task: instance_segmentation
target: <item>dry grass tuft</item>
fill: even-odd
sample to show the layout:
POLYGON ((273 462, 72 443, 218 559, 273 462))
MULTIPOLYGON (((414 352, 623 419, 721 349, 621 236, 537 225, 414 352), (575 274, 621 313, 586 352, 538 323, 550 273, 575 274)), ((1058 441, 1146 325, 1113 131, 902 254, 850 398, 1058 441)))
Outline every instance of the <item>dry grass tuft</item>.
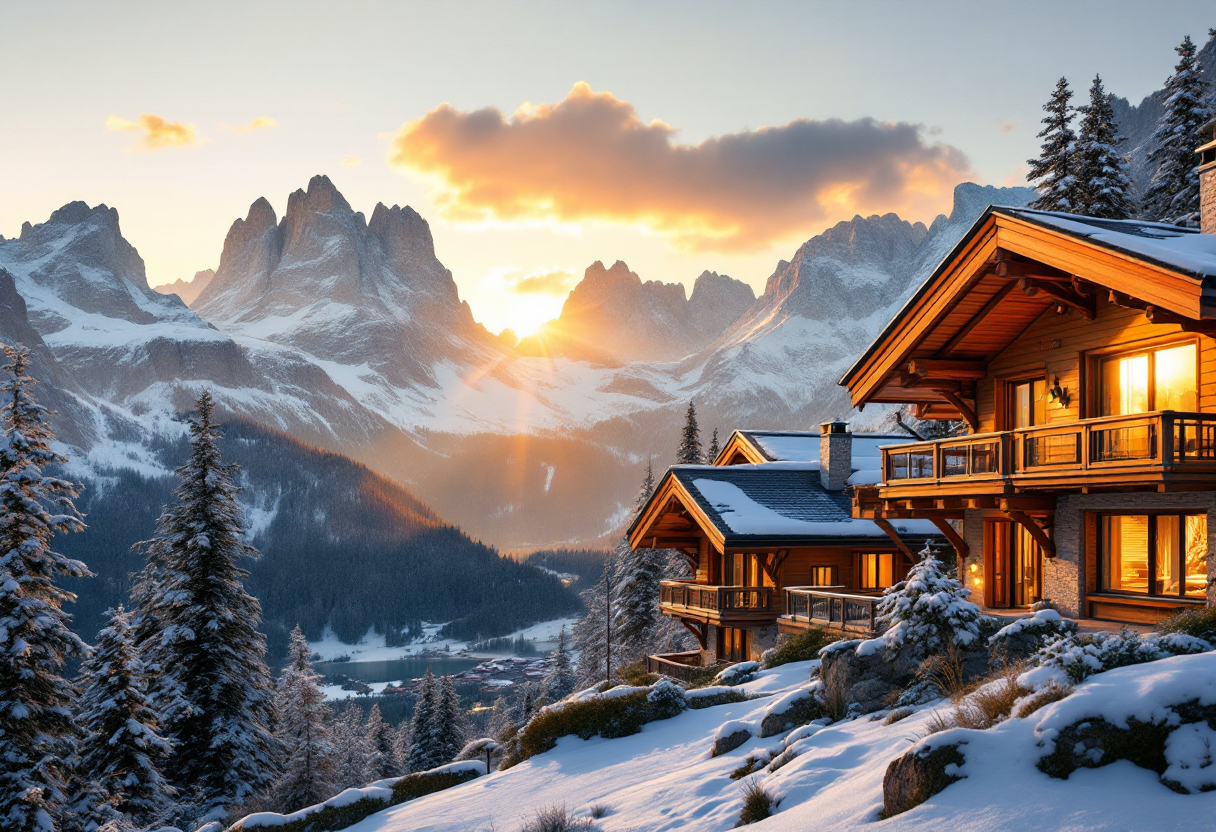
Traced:
POLYGON ((1059 701, 1068 696, 1074 689, 1070 686, 1059 685, 1052 683, 1021 699, 1015 707, 1011 715, 1015 718, 1024 718, 1028 717, 1043 707, 1054 702, 1059 701))

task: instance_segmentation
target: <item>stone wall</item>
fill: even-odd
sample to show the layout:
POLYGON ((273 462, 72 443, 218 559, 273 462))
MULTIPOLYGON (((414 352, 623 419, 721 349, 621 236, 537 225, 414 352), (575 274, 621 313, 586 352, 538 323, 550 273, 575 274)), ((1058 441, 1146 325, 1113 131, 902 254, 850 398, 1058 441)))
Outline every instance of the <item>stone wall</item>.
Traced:
POLYGON ((1201 231, 1206 234, 1216 233, 1216 164, 1206 165, 1200 169, 1200 201, 1201 231))

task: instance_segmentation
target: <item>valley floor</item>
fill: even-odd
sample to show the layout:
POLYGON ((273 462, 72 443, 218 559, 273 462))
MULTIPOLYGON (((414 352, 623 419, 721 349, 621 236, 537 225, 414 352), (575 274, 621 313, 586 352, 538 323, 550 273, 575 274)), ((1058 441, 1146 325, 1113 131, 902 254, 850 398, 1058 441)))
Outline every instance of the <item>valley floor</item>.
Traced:
MULTIPOLYGON (((865 829, 888 830, 1066 830, 1070 832, 1197 829, 1216 814, 1216 793, 1178 795, 1159 783, 1156 774, 1126 762, 1074 773, 1068 780, 1053 779, 1035 769, 1034 718, 1010 721, 972 738, 962 779, 922 805, 890 820, 880 821, 883 776, 888 765, 923 735, 939 703, 922 706, 914 715, 892 725, 866 717, 825 727, 798 742, 801 754, 777 772, 753 775, 781 799, 777 813, 753 828, 791 832, 865 829)), ((713 832, 735 828, 741 811, 743 781, 728 778, 750 753, 779 745, 780 737, 753 739, 733 752, 711 759, 709 754, 715 730, 726 721, 740 720, 757 724, 777 694, 806 684, 813 663, 796 663, 764 672, 743 688, 763 698, 683 713, 672 719, 649 723, 637 735, 614 740, 562 738, 556 748, 508 770, 379 813, 350 828, 350 832, 515 832, 540 809, 559 803, 583 816, 593 804, 609 809, 594 828, 603 832, 686 830, 713 832)))

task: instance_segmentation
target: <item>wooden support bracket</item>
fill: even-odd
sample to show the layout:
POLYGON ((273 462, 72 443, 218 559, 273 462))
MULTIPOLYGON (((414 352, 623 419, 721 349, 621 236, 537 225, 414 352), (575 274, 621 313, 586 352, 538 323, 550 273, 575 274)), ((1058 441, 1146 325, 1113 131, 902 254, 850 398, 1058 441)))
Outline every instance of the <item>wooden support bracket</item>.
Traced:
POLYGON ((1036 520, 1024 512, 1015 510, 1005 512, 1007 517, 1022 526, 1031 536, 1043 551, 1045 557, 1055 558, 1056 552, 1054 543, 1045 530, 1036 520))
POLYGON ((900 537, 889 521, 884 518, 876 518, 872 521, 888 535, 898 548, 903 554, 910 564, 915 564, 917 561, 911 550, 907 545, 900 537))
POLYGON ((706 643, 707 641, 707 624, 702 622, 692 622, 683 618, 679 618, 680 623, 688 629, 697 641, 702 650, 707 649, 706 643))
POLYGON ((931 522, 938 528, 947 539, 955 550, 959 561, 960 567, 969 555, 969 549, 968 545, 963 538, 946 519, 938 517, 930 517, 931 522))
POLYGON ((979 428, 979 420, 975 410, 964 402, 962 398, 953 392, 945 390, 938 390, 939 394, 950 404, 958 410, 961 416, 968 426, 974 432, 978 432, 979 428))
POLYGON ((1034 297, 1042 295, 1051 299, 1062 305, 1075 309, 1087 320, 1093 320, 1095 313, 1092 297, 1084 296, 1078 294, 1072 290, 1052 282, 1048 282, 1027 277, 1023 277, 1018 279, 1018 285, 1027 296, 1034 297))

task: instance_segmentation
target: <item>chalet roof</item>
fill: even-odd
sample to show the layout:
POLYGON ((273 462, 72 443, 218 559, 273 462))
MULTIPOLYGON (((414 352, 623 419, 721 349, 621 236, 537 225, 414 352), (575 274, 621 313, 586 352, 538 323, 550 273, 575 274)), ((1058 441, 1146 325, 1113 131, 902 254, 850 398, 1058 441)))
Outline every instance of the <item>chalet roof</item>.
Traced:
MULTIPOLYGON (((759 543, 798 545, 845 545, 872 542, 889 547, 891 538, 871 521, 851 518, 851 497, 845 492, 829 492, 822 487, 817 465, 778 462, 753 465, 716 466, 673 466, 668 473, 696 503, 701 512, 719 530, 727 548, 759 543)), ((909 535, 909 544, 927 536, 938 540, 941 536, 931 522, 923 520, 892 521, 899 533, 909 535)))
POLYGON ((1023 208, 989 207, 842 377, 856 406, 873 401, 955 406, 955 402, 929 385, 906 385, 900 375, 912 369, 908 362, 991 361, 1039 316, 1059 303, 1094 304, 1094 285, 1123 299, 1134 307, 1149 310, 1162 319, 1198 321, 1216 318, 1216 236, 1177 226, 1134 220, 1110 220, 1023 208), (1033 290, 1015 291, 1018 277, 1029 274, 1033 290))

